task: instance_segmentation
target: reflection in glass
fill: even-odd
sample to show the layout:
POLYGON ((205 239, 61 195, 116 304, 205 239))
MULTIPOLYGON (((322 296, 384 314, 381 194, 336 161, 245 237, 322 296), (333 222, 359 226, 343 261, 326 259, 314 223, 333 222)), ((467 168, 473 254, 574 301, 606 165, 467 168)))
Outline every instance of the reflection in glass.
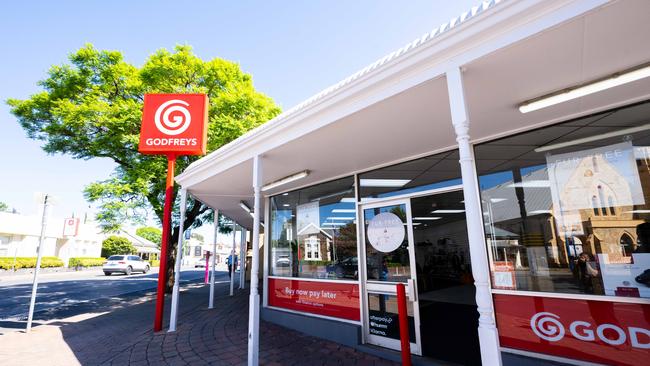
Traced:
POLYGON ((458 150, 446 152, 409 161, 386 167, 363 173, 359 175, 360 183, 359 192, 362 202, 370 201, 374 198, 382 198, 411 193, 419 192, 461 184, 458 150))
POLYGON ((345 198, 354 197, 354 179, 349 177, 270 197, 271 215, 269 262, 269 274, 274 276, 306 278, 345 279, 353 280, 358 278, 358 266, 356 232, 355 203, 345 198))
POLYGON ((493 288, 502 289, 638 297, 650 297, 650 153, 650 129, 638 128, 628 134, 610 133, 638 126, 642 127, 650 114, 650 103, 643 103, 615 111, 611 111, 480 145, 476 149, 486 238, 493 276, 493 288))

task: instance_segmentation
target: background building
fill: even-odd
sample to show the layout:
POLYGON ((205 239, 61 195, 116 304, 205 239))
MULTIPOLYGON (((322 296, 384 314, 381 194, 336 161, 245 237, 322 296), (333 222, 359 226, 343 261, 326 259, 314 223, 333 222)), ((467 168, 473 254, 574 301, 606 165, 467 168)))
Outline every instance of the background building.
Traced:
MULTIPOLYGON (((65 219, 60 217, 52 217, 47 220, 47 225, 43 247, 43 256, 55 256, 60 258, 67 267, 69 258, 76 257, 100 257, 102 242, 105 236, 94 222, 85 222, 76 218, 72 235, 64 235, 65 219)), ((0 257, 36 257, 41 231, 42 215, 26 215, 2 212, 0 216, 0 257)))

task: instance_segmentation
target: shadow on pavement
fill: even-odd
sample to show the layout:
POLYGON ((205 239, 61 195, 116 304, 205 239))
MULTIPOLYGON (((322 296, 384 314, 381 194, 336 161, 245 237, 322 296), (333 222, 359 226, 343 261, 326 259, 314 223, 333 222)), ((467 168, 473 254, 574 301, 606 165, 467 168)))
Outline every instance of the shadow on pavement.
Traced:
MULTIPOLYGON (((39 285, 34 317, 35 323, 64 318, 79 314, 115 310, 140 298, 144 298, 154 292, 157 284, 157 273, 151 273, 144 275, 112 275, 108 278, 102 274, 92 278, 46 282, 39 285)), ((14 324, 14 323, 26 320, 28 311, 32 285, 28 284, 3 286, 1 290, 9 296, 0 297, 0 328, 12 329, 21 327, 14 324), (6 322, 7 327, 3 326, 6 322)), ((202 272, 190 270, 182 272, 181 283, 198 282, 203 278, 202 272)))

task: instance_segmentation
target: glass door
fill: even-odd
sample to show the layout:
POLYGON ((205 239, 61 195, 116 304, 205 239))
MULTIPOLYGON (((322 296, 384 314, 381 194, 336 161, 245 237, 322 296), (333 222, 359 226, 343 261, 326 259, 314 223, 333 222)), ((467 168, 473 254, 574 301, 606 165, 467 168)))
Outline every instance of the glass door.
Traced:
POLYGON ((410 340, 412 353, 421 355, 419 316, 417 297, 415 255, 413 243, 412 220, 409 198, 376 203, 364 204, 360 206, 363 223, 363 243, 361 260, 364 310, 364 336, 365 342, 397 350, 400 350, 398 308, 396 292, 396 285, 403 282, 406 287, 410 340))

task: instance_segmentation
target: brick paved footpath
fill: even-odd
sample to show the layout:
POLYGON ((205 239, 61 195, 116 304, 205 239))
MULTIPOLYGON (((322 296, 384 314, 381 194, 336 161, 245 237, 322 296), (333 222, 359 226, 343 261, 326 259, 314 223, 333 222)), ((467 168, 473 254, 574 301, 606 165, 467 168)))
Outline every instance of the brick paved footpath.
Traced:
MULTIPOLYGON (((35 328, 31 334, 0 335, 0 358, 4 358, 3 365, 16 364, 65 365, 77 364, 86 365, 245 365, 247 358, 248 290, 237 290, 234 297, 227 296, 228 286, 226 277, 220 277, 220 283, 215 286, 217 295, 214 309, 207 310, 209 289, 207 285, 189 285, 181 292, 178 328, 175 333, 160 332, 156 334, 151 331, 154 311, 153 293, 148 294, 147 301, 119 308, 99 316, 78 316, 35 328)), ((394 365, 398 364, 338 344, 313 337, 269 323, 261 321, 260 326, 260 365, 394 365)), ((167 296, 165 315, 169 314, 171 296, 167 296)), ((168 327, 168 318, 163 325, 168 327)))

